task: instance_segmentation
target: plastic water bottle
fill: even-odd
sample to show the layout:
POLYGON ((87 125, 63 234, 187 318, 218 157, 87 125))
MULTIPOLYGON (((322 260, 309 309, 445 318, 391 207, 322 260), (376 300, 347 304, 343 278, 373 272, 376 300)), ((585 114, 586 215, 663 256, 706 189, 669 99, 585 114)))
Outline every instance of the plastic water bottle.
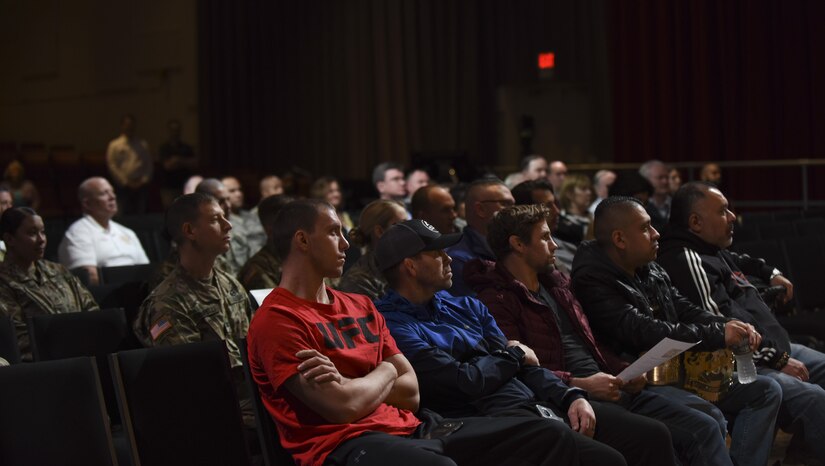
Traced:
POLYGON ((736 361, 737 377, 740 384, 748 384, 754 382, 757 376, 755 367, 752 356, 752 352, 746 337, 740 343, 732 348, 736 361))

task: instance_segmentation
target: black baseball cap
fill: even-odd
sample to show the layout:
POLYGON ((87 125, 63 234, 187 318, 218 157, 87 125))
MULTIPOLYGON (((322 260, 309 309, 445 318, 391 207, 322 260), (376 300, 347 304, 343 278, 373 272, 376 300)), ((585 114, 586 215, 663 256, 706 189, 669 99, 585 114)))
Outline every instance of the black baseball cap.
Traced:
POLYGON ((456 244, 461 240, 463 233, 456 233, 443 235, 435 228, 425 221, 418 219, 413 219, 392 226, 380 237, 374 253, 379 270, 384 271, 396 265, 406 258, 411 257, 423 251, 441 250, 456 244))

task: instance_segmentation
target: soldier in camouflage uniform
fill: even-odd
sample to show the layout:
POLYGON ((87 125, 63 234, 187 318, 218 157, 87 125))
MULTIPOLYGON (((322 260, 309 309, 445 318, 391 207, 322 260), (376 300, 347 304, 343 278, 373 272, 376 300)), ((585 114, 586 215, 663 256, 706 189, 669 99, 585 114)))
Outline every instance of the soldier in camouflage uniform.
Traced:
POLYGON ((239 281, 249 290, 274 288, 278 286, 281 276, 281 262, 276 253, 276 248, 272 241, 272 227, 276 216, 283 206, 292 201, 292 197, 284 195, 275 195, 263 199, 258 206, 258 215, 268 238, 266 245, 251 258, 244 266, 238 275, 239 281))
POLYGON ((241 355, 236 340, 246 337, 249 323, 250 304, 246 292, 233 276, 214 267, 215 260, 229 248, 231 224, 227 221, 221 208, 212 196, 201 193, 195 193, 177 198, 167 211, 166 228, 178 246, 180 259, 176 267, 151 293, 142 304, 134 325, 135 333, 145 346, 164 346, 220 339, 226 344, 246 425, 252 427, 254 422, 248 391, 243 378, 241 355))
MULTIPOLYGON (((223 255, 226 261, 228 267, 227 271, 233 275, 237 275, 243 265, 247 262, 251 255, 251 250, 242 226, 238 225, 232 224, 234 231, 231 238, 230 247, 223 255)), ((214 197, 223 211, 225 219, 229 219, 231 214, 231 206, 229 192, 220 180, 214 178, 210 178, 202 181, 196 188, 196 192, 210 195, 214 197)))
MULTIPOLYGON (((179 262, 179 254, 177 245, 173 242, 171 242, 171 247, 168 255, 155 271, 153 275, 148 282, 149 290, 154 290, 164 279, 170 275, 172 271, 176 268, 179 262)), ((219 255, 215 261, 214 268, 228 274, 231 274, 225 255, 219 255)))
POLYGON ((79 280, 61 265, 43 259, 46 243, 43 221, 32 209, 23 207, 7 209, 0 219, 0 229, 8 250, 5 258, 0 267, 0 314, 10 316, 14 325, 22 358, 26 361, 31 361, 32 357, 26 323, 28 318, 39 315, 98 310, 99 307, 87 289, 83 287, 79 280))

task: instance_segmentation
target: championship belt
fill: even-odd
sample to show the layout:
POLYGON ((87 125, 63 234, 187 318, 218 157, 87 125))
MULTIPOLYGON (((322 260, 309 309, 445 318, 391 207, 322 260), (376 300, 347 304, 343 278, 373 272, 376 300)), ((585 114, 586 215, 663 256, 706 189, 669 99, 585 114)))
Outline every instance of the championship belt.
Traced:
POLYGON ((733 353, 727 349, 722 349, 711 352, 699 351, 686 351, 683 358, 684 374, 685 374, 683 388, 692 392, 710 402, 718 402, 728 390, 733 380, 734 366, 734 360, 733 353))
POLYGON ((682 378, 682 355, 680 354, 657 366, 652 369, 645 374, 648 384, 660 386, 663 385, 680 385, 682 378))

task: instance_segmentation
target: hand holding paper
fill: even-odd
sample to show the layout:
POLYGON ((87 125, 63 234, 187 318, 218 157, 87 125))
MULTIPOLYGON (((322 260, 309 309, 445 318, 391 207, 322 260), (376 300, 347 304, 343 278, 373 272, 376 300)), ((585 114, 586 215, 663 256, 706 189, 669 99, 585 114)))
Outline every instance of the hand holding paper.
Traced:
POLYGON ((668 338, 664 338, 652 348, 620 373, 617 377, 624 382, 632 380, 644 374, 648 371, 685 351, 702 341, 690 343, 682 342, 668 338))

